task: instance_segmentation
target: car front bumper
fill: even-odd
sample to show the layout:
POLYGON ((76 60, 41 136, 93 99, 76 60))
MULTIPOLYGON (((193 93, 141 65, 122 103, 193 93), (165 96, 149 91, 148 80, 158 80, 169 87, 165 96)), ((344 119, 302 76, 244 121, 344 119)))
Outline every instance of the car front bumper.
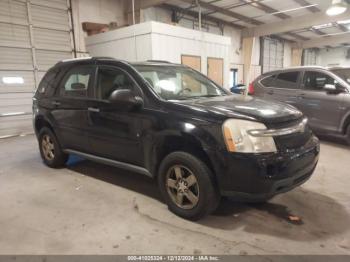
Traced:
POLYGON ((216 173, 219 186, 222 195, 234 197, 236 200, 245 201, 264 201, 280 193, 286 192, 306 182, 311 176, 317 164, 320 150, 319 140, 313 135, 304 146, 298 149, 290 150, 283 152, 260 154, 244 154, 213 151, 209 153, 211 159, 216 173))

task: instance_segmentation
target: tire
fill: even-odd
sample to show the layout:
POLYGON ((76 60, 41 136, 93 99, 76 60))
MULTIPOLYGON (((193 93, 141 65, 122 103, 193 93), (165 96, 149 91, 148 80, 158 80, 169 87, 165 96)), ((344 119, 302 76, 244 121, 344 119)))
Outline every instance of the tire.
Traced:
POLYGON ((346 131, 346 140, 347 142, 349 146, 350 144, 350 124, 349 124, 346 131))
POLYGON ((164 158, 160 166, 158 176, 158 185, 162 195, 170 211, 183 218, 194 221, 198 220, 214 211, 217 207, 220 201, 220 195, 211 170, 198 158, 186 152, 173 152, 164 158))
POLYGON ((57 139, 53 132, 48 128, 47 127, 43 127, 40 131, 38 137, 40 154, 43 161, 46 165, 52 168, 59 168, 64 166, 67 161, 68 157, 68 155, 63 152, 57 139), (51 150, 51 154, 49 153, 51 150))

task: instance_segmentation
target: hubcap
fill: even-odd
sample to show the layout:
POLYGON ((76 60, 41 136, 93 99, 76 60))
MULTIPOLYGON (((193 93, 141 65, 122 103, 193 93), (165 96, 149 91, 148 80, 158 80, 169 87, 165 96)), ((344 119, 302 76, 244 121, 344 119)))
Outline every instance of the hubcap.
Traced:
POLYGON ((42 138, 42 149, 44 157, 48 160, 53 160, 55 156, 54 153, 54 144, 52 140, 49 135, 44 135, 42 138))
POLYGON ((179 207, 185 209, 190 209, 194 208, 197 204, 199 199, 199 188, 197 180, 193 172, 184 166, 180 165, 176 165, 169 168, 166 177, 166 185, 167 191, 173 202, 179 207))

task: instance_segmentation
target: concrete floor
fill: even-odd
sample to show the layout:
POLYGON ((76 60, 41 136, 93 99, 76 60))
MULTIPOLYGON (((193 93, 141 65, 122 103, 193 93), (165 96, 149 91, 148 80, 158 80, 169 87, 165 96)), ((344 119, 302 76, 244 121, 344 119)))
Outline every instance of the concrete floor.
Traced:
POLYGON ((320 162, 314 175, 305 185, 290 192, 276 197, 267 204, 259 205, 249 205, 239 204, 225 200, 214 215, 196 223, 187 221, 173 215, 159 199, 159 193, 153 181, 145 177, 87 161, 72 160, 67 168, 58 170, 50 169, 42 164, 34 136, 0 140, 0 254, 208 254, 350 254, 350 148, 328 142, 322 142, 320 162), (301 217, 301 223, 292 223, 288 218, 289 214, 301 217))

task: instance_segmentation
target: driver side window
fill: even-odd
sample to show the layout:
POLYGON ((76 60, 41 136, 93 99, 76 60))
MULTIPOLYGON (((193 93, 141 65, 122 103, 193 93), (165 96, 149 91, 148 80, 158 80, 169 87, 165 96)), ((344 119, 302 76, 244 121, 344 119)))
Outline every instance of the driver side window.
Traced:
POLYGON ((310 90, 320 91, 323 90, 324 86, 327 84, 335 85, 337 83, 336 80, 326 74, 320 72, 316 72, 308 71, 310 72, 305 72, 304 79, 304 88, 310 90))
POLYGON ((136 93, 137 87, 133 80, 129 77, 129 75, 122 70, 121 69, 113 68, 102 67, 99 69, 98 78, 98 98, 104 100, 108 100, 111 94, 116 90, 123 90, 128 89, 135 93, 136 93))

